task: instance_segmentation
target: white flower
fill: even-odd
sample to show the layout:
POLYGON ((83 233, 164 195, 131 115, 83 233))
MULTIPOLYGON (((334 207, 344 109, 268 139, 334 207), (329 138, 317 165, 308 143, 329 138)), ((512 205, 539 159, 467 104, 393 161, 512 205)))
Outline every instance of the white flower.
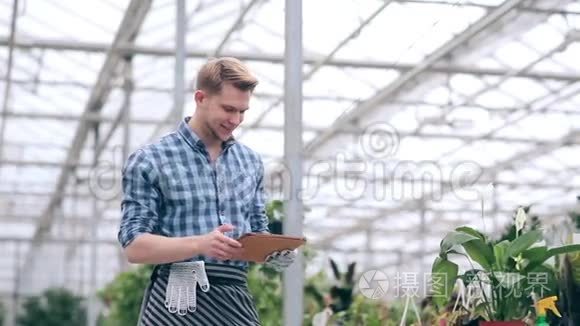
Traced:
POLYGON ((527 216, 523 208, 519 207, 521 208, 518 208, 515 219, 516 232, 518 232, 522 230, 527 219, 527 216))

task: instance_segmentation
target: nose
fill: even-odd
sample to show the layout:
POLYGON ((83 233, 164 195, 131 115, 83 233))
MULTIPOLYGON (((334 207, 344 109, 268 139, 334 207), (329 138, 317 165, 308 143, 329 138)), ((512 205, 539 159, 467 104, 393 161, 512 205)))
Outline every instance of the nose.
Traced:
POLYGON ((228 122, 230 125, 235 126, 239 125, 242 121, 243 119, 242 115, 238 112, 237 112, 235 113, 234 113, 229 117, 228 122))

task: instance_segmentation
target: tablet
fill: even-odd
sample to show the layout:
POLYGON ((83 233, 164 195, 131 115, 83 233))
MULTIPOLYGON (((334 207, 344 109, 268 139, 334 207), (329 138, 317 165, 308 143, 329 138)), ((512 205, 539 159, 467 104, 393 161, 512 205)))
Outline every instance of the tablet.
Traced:
POLYGON ((234 257, 234 259, 239 260, 261 263, 263 263, 268 255, 275 251, 290 250, 294 250, 306 243, 306 239, 303 237, 294 237, 286 235, 255 233, 247 233, 237 239, 242 245, 244 249, 244 253, 238 257, 234 257))

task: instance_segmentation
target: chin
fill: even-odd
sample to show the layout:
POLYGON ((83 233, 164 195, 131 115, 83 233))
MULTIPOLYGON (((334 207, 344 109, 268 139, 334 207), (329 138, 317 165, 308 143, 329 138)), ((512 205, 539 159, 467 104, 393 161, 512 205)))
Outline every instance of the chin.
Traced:
POLYGON ((225 142, 225 141, 229 140, 232 136, 233 135, 232 132, 229 132, 224 130, 220 128, 219 132, 217 133, 216 133, 221 140, 225 142))
POLYGON ((220 140, 224 142, 228 140, 230 138, 231 134, 229 134, 222 132, 214 132, 214 135, 220 140))

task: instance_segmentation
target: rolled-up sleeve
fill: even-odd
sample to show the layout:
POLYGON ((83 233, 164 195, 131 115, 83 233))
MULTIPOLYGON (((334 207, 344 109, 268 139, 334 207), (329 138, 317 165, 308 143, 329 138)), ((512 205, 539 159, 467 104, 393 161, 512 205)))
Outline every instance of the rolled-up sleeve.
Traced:
POLYGON ((118 234, 118 240, 125 249, 138 235, 146 233, 152 233, 157 226, 159 219, 159 212, 161 200, 161 194, 158 187, 158 176, 152 163, 143 150, 138 150, 129 156, 122 172, 122 178, 123 198, 121 204, 122 217, 118 234))
POLYGON ((269 232, 268 222, 268 218, 266 214, 265 205, 267 200, 264 185, 264 168, 263 163, 259 159, 258 180, 252 208, 250 220, 252 232, 260 233, 263 232, 269 232))

